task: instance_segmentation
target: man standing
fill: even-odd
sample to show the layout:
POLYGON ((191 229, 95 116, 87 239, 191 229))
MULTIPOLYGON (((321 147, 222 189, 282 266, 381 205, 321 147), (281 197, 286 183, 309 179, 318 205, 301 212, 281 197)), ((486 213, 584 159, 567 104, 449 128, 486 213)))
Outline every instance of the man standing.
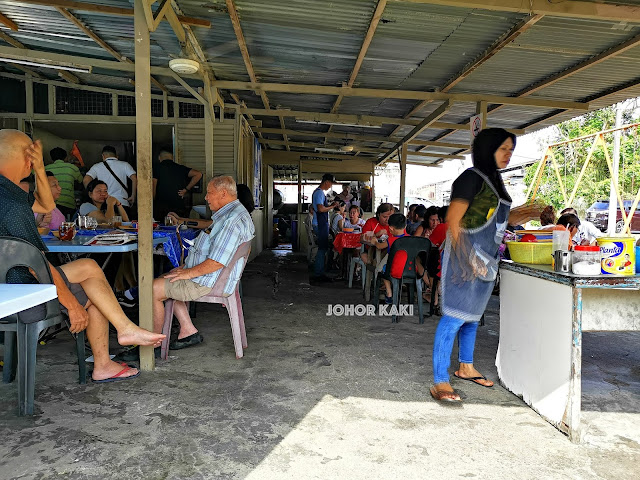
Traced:
MULTIPOLYGON (((215 177, 209 182, 205 199, 213 213, 210 233, 201 232, 190 249, 184 265, 174 269, 163 276, 154 280, 153 295, 154 332, 161 332, 164 321, 164 301, 170 298, 174 299, 174 313, 180 324, 180 331, 177 340, 170 343, 169 348, 175 350, 184 348, 201 343, 203 338, 191 321, 185 302, 192 301, 210 293, 224 267, 228 267, 240 244, 250 241, 255 236, 255 229, 251 217, 246 209, 238 199, 236 183, 231 176, 215 177)), ((241 275, 244 266, 240 260, 235 266, 224 288, 224 294, 232 294, 241 275)), ((205 220, 193 221, 200 226, 205 226, 205 220)))
POLYGON ((99 162, 92 166, 83 179, 83 183, 85 187, 94 179, 98 179, 106 183, 109 195, 116 198, 129 212, 129 208, 135 201, 137 189, 137 177, 136 172, 131 165, 124 161, 118 159, 115 147, 111 146, 105 146, 102 151, 102 162, 99 162), (131 179, 132 183, 132 192, 129 196, 127 189, 127 178, 131 179))
POLYGON ((339 203, 335 201, 329 205, 324 192, 328 190, 337 183, 333 174, 328 173, 323 175, 321 183, 314 191, 312 197, 313 216, 312 225, 317 238, 318 249, 315 260, 314 275, 311 279, 312 284, 331 282, 332 280, 324 273, 326 253, 329 247, 329 224, 328 213, 339 203))
POLYGON ((69 218, 73 217, 77 209, 75 197, 75 183, 82 184, 83 178, 78 167, 70 162, 66 151, 60 147, 56 147, 50 151, 50 157, 53 162, 45 167, 46 171, 51 173, 57 179, 61 189, 61 195, 55 203, 62 214, 69 218))
POLYGON ((161 222, 169 212, 174 212, 179 216, 188 217, 187 207, 185 205, 185 197, 200 180, 203 177, 200 171, 175 163, 173 159, 173 150, 171 146, 166 146, 161 148, 158 156, 158 163, 154 164, 153 177, 154 218, 161 222))
MULTIPOLYGON (((94 355, 94 368, 92 376, 94 382, 109 382, 136 377, 140 374, 137 369, 111 361, 109 354, 109 322, 116 328, 120 345, 159 345, 165 336, 146 331, 132 323, 126 316, 119 305, 99 265, 92 259, 81 259, 56 267, 49 265, 62 311, 69 316, 71 333, 76 333, 85 330, 94 355)), ((43 164, 41 142, 32 142, 29 137, 20 131, 6 129, 0 131, 0 235, 23 239, 44 252, 48 250, 38 233, 34 219, 34 213, 45 213, 53 209, 55 205, 43 164), (36 188, 33 196, 23 191, 19 186, 20 180, 28 175, 32 168, 35 172, 36 188)), ((30 284, 38 282, 27 268, 17 267, 9 271, 5 282, 16 284, 30 284)), ((19 320, 24 323, 32 323, 44 318, 44 306, 40 305, 19 313, 19 320)))

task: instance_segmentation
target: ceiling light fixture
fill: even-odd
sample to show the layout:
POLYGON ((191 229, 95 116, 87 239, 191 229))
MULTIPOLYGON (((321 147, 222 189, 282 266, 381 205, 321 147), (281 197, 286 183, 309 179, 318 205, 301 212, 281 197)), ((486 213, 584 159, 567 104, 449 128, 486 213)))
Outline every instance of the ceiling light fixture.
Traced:
POLYGON ((198 62, 190 59, 184 58, 178 58, 170 60, 169 65, 170 69, 179 74, 194 74, 199 70, 200 66, 198 62))
POLYGON ((71 64, 57 64, 59 63, 52 64, 34 61, 4 57, 0 57, 0 62, 4 62, 24 65, 36 67, 49 68, 60 70, 64 70, 69 71, 83 73, 91 73, 91 66, 83 66, 71 64))

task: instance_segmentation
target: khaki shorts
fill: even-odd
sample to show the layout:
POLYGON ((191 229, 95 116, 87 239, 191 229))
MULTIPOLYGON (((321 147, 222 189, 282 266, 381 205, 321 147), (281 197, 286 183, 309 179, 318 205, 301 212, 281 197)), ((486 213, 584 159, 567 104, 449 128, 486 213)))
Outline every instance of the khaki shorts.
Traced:
POLYGON ((212 287, 202 286, 191 280, 178 280, 174 282, 170 282, 170 279, 165 278, 165 293, 168 299, 169 298, 181 301, 193 301, 211 292, 212 287))

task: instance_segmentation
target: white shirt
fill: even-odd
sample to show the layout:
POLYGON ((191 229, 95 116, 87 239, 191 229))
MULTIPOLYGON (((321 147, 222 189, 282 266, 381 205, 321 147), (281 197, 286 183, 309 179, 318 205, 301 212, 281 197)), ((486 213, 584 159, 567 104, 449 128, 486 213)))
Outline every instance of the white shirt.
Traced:
MULTIPOLYGON (((126 191, 114 177, 105 166, 103 162, 98 162, 89 169, 87 175, 93 178, 103 181, 107 184, 108 194, 116 198, 125 206, 130 206, 127 199, 129 195, 126 191)), ((113 157, 110 157, 105 160, 113 171, 120 179, 124 185, 127 185, 127 178, 137 173, 131 165, 124 161, 119 160, 113 157)))
POLYGON ((582 219, 577 232, 573 238, 573 242, 577 245, 581 244, 582 240, 586 239, 590 243, 594 243, 595 239, 604 235, 594 224, 590 222, 582 219))

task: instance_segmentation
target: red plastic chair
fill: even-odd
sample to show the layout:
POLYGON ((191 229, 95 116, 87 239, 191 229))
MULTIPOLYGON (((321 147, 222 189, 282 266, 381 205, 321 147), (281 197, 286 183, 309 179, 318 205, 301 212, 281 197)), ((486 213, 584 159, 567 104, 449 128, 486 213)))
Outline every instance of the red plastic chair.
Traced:
MULTIPOLYGON (((238 260, 244 258, 243 269, 246 265, 251 246, 251 242, 245 242, 239 246, 229 265, 223 268, 221 274, 216 281, 211 292, 208 294, 195 300, 196 302, 211 303, 219 303, 225 305, 229 314, 236 355, 238 359, 243 357, 243 348, 247 348, 247 342, 242 305, 239 291, 240 279, 236 285, 234 291, 231 295, 224 295, 224 289, 232 270, 238 260)), ((168 358, 169 344, 169 340, 173 318, 174 306, 174 299, 168 299, 165 303, 165 315, 162 333, 166 335, 161 345, 161 358, 165 360, 168 358)))

